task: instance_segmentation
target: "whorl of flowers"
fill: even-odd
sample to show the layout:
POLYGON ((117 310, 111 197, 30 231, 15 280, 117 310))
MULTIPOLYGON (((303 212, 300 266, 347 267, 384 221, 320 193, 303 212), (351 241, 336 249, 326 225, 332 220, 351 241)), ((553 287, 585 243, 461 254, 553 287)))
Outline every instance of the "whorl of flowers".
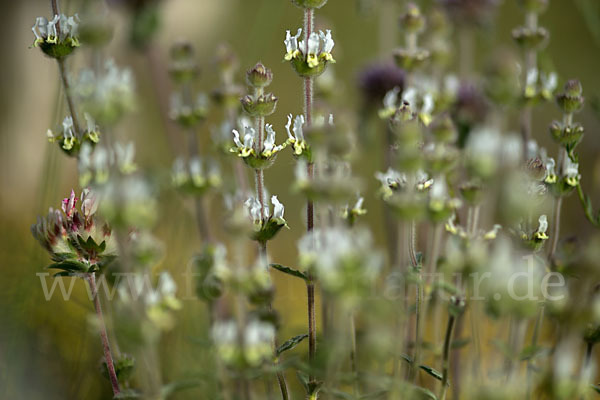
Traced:
POLYGON ((335 44, 332 38, 330 30, 316 32, 312 32, 307 40, 299 40, 302 34, 302 30, 300 27, 295 35, 291 35, 290 30, 286 31, 286 38, 284 42, 286 49, 284 60, 290 61, 299 75, 304 76, 317 76, 323 73, 328 63, 336 63, 331 53, 335 44))
POLYGON ((265 203, 264 208, 261 209, 261 204, 259 200, 255 198, 248 198, 244 204, 249 217, 251 218, 254 224, 254 231, 252 237, 255 240, 264 243, 273 238, 279 231, 283 227, 288 225, 284 217, 284 206, 274 194, 271 198, 271 202, 273 206, 273 212, 271 213, 269 206, 265 203))
POLYGON ((37 17, 35 23, 32 28, 32 31, 35 36, 33 46, 38 47, 47 55, 54 58, 60 59, 69 55, 74 49, 80 45, 78 37, 79 19, 77 14, 68 17, 63 14, 56 15, 50 20, 44 17, 37 17))
POLYGON ((181 157, 176 159, 173 165, 172 176, 172 180, 175 187, 191 194, 201 194, 211 188, 218 188, 221 184, 221 178, 218 166, 214 163, 209 163, 207 172, 205 170, 202 161, 199 157, 194 157, 187 162, 181 157))
POLYGON ((272 125, 268 123, 264 125, 266 136, 261 149, 258 149, 259 138, 255 129, 245 125, 242 138, 238 129, 232 129, 234 145, 229 151, 238 155, 247 164, 251 167, 256 169, 265 168, 271 165, 278 153, 286 147, 286 143, 279 145, 275 145, 275 139, 276 133, 273 129, 272 125))
POLYGON ((111 125, 118 121, 125 113, 130 111, 134 108, 135 100, 135 86, 132 71, 128 68, 119 69, 113 59, 107 59, 104 64, 104 68, 101 73, 97 73, 90 69, 85 69, 80 72, 74 83, 74 93, 77 97, 82 108, 88 113, 104 125, 111 125))
POLYGON ((106 265, 115 258, 115 245, 111 235, 111 229, 95 215, 98 208, 98 200, 97 195, 88 189, 84 189, 78 199, 72 189, 70 196, 62 200, 61 210, 50 208, 46 217, 38 217, 37 223, 31 226, 32 234, 45 249, 49 252, 54 263, 48 267, 62 270, 63 274, 70 275, 95 271, 106 265), (77 208, 78 201, 81 205, 77 208))

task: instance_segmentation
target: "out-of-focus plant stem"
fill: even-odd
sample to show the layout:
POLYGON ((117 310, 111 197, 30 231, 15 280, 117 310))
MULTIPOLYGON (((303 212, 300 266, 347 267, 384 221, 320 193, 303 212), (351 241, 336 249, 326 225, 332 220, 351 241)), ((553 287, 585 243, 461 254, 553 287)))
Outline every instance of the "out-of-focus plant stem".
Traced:
POLYGON ((104 356, 114 396, 120 394, 120 389, 114 365, 107 333, 97 289, 96 284, 95 271, 87 275, 87 281, 90 287, 91 292, 100 329, 100 334, 103 347, 104 356))
POLYGON ((439 400, 445 400, 448 384, 448 380, 450 361, 450 350, 453 333, 455 322, 456 317, 451 314, 449 316, 443 349, 442 374, 442 385, 439 400))
POLYGON ((351 362, 354 396, 357 398, 360 398, 360 391, 357 361, 357 351, 356 330, 355 317, 354 312, 350 312, 350 318, 351 350, 350 358, 351 362))
MULTIPOLYGON (((207 216, 206 205, 203 197, 195 197, 194 200, 196 223, 200 236, 205 243, 211 243, 213 240, 207 216)), ((189 161, 199 156, 197 133, 193 127, 188 130, 188 155, 189 161)), ((189 83, 184 85, 182 89, 183 93, 183 99, 187 106, 193 107, 192 101, 191 90, 189 83)))
POLYGON ((159 107, 160 115, 169 146, 172 154, 178 154, 179 142, 177 138, 176 130, 174 125, 169 118, 169 95, 170 91, 168 78, 166 72, 165 64, 158 49, 154 43, 149 43, 144 50, 143 54, 146 60, 152 80, 156 99, 159 107))
POLYGON ((77 136, 81 138, 82 133, 79 122, 71 91, 71 88, 68 79, 68 73, 64 59, 57 60, 59 68, 62 83, 65 94, 65 96, 69 110, 69 112, 73 120, 73 127, 77 136))

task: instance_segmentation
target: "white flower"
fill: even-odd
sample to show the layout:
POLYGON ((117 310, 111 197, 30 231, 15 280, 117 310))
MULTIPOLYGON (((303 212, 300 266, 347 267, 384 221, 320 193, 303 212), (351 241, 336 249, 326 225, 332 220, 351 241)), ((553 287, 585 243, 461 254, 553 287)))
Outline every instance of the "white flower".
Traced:
POLYGON ((376 179, 378 179, 384 187, 388 187, 394 189, 401 188, 405 186, 407 182, 407 178, 406 175, 395 170, 390 167, 385 173, 380 172, 376 172, 375 175, 376 179))
POLYGON ((271 198, 271 203, 273 204, 274 208, 272 217, 276 219, 283 219, 284 217, 284 208, 283 204, 279 202, 277 196, 273 195, 271 198))
POLYGON ((291 36, 289 29, 286 32, 286 38, 284 41, 286 48, 286 54, 284 58, 287 61, 289 61, 296 56, 299 51, 298 44, 298 40, 302 32, 302 28, 299 28, 295 36, 291 36))
POLYGON ((76 47, 80 44, 76 38, 78 33, 79 19, 78 14, 68 17, 63 14, 55 15, 50 21, 43 17, 37 17, 32 30, 36 38, 34 43, 35 47, 44 42, 55 44, 68 38, 72 39, 71 44, 72 46, 76 47), (60 21, 60 36, 57 30, 57 25, 60 21))
POLYGON ((434 179, 430 179, 428 174, 423 171, 424 170, 418 169, 415 174, 416 182, 416 188, 420 191, 428 189, 434 184, 434 179))
POLYGON ((280 148, 282 146, 275 146, 275 132, 273 129, 271 124, 267 124, 266 123, 265 128, 267 134, 265 140, 263 144, 263 152, 268 153, 279 150, 278 147, 280 148))
POLYGON ((261 206, 260 202, 256 199, 251 197, 252 198, 248 198, 244 204, 249 215, 255 223, 260 223, 262 219, 261 210, 261 206))
POLYGON ((234 128, 232 131, 234 135, 234 142, 243 157, 249 155, 253 147, 255 138, 255 130, 249 126, 245 126, 244 131, 243 144, 240 140, 240 135, 238 131, 234 128))
POLYGON ((567 183, 571 186, 576 186, 579 181, 581 175, 579 173, 578 168, 578 164, 572 161, 569 156, 565 156, 563 164, 563 173, 565 177, 567 183))
POLYGON ((532 68, 527 72, 526 81, 526 85, 529 87, 535 87, 538 81, 538 77, 539 73, 537 69, 538 68, 532 68))
POLYGON ((319 65, 318 57, 320 49, 320 40, 319 36, 316 32, 312 32, 309 37, 308 40, 306 53, 307 59, 307 63, 310 68, 313 68, 319 65))
POLYGON ((383 102, 385 110, 386 109, 395 109, 397 106, 398 96, 401 90, 399 87, 394 87, 393 89, 387 92, 385 96, 383 102))
POLYGON ((330 30, 316 32, 312 32, 309 36, 307 40, 299 40, 303 29, 298 29, 297 34, 293 37, 288 29, 285 37, 284 44, 286 48, 285 60, 289 61, 300 56, 304 56, 310 69, 318 66, 321 59, 325 61, 335 62, 331 53, 335 44, 330 30))
POLYGON ((544 92, 546 97, 551 97, 552 94, 556 88, 558 83, 558 78, 557 73, 553 72, 548 74, 546 73, 542 73, 541 78, 543 92, 544 92))
POLYGON ((538 226, 537 233, 541 234, 545 234, 547 232, 548 226, 547 216, 545 215, 541 215, 538 220, 538 226))
POLYGON ((63 143, 62 147, 66 150, 71 150, 73 147, 75 141, 75 137, 73 125, 73 120, 71 116, 66 116, 62 123, 63 129, 63 143))

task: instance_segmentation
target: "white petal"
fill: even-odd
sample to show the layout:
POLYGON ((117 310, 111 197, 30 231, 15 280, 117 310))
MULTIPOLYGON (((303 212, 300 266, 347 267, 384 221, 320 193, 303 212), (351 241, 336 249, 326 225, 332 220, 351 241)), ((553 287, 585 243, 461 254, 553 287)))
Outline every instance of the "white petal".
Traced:
POLYGON ((284 215, 284 208, 283 204, 279 202, 277 196, 273 195, 271 198, 271 203, 273 204, 274 208, 273 214, 273 218, 278 218, 283 219, 284 215))

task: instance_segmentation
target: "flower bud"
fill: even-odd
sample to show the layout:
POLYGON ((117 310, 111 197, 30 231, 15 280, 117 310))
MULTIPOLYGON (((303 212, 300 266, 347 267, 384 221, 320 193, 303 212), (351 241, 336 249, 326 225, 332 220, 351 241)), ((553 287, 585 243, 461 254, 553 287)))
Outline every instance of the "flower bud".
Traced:
POLYGON ((246 78, 248 85, 255 88, 263 88, 268 86, 271 84, 273 77, 272 71, 259 62, 251 70, 247 71, 246 78))
POLYGON ((406 13, 400 17, 400 24, 404 30, 409 33, 419 33, 424 30, 425 24, 425 19, 422 14, 418 6, 413 3, 408 3, 406 13))
POLYGON ((531 29, 526 27, 520 27, 513 30, 512 35, 514 40, 522 47, 527 50, 539 49, 545 45, 549 36, 549 32, 543 27, 539 27, 535 29, 531 29))
POLYGON ((297 6, 303 8, 314 8, 318 9, 322 7, 326 4, 328 0, 292 0, 292 4, 293 3, 297 6))
POLYGON ((275 111, 278 99, 278 98, 271 93, 268 93, 263 95, 258 96, 256 99, 252 96, 248 95, 244 97, 240 100, 242 107, 246 113, 253 117, 260 116, 264 117, 273 114, 275 111))
POLYGON ((394 51, 393 56, 397 65, 401 68, 408 71, 412 71, 418 68, 424 64, 430 57, 430 51, 423 49, 419 49, 415 51, 410 51, 406 49, 401 48, 394 51))
POLYGON ((562 108, 564 112, 569 114, 580 111, 583 106, 585 98, 581 95, 583 91, 581 83, 577 80, 569 80, 565 85, 564 89, 564 93, 558 94, 556 98, 558 105, 562 108))
POLYGON ((199 73, 199 69, 197 64, 194 59, 194 50, 192 45, 187 41, 178 41, 170 48, 172 63, 169 69, 169 72, 173 80, 178 83, 185 83, 197 77, 199 73))
POLYGON ((461 296, 452 296, 450 299, 448 306, 448 310, 451 316, 457 317, 461 315, 464 311, 466 306, 465 299, 461 296))
POLYGON ((579 143, 581 140, 585 131, 583 126, 579 123, 575 123, 569 126, 565 126, 557 121, 553 121, 549 128, 549 131, 553 139, 558 143, 562 145, 572 147, 579 143))

